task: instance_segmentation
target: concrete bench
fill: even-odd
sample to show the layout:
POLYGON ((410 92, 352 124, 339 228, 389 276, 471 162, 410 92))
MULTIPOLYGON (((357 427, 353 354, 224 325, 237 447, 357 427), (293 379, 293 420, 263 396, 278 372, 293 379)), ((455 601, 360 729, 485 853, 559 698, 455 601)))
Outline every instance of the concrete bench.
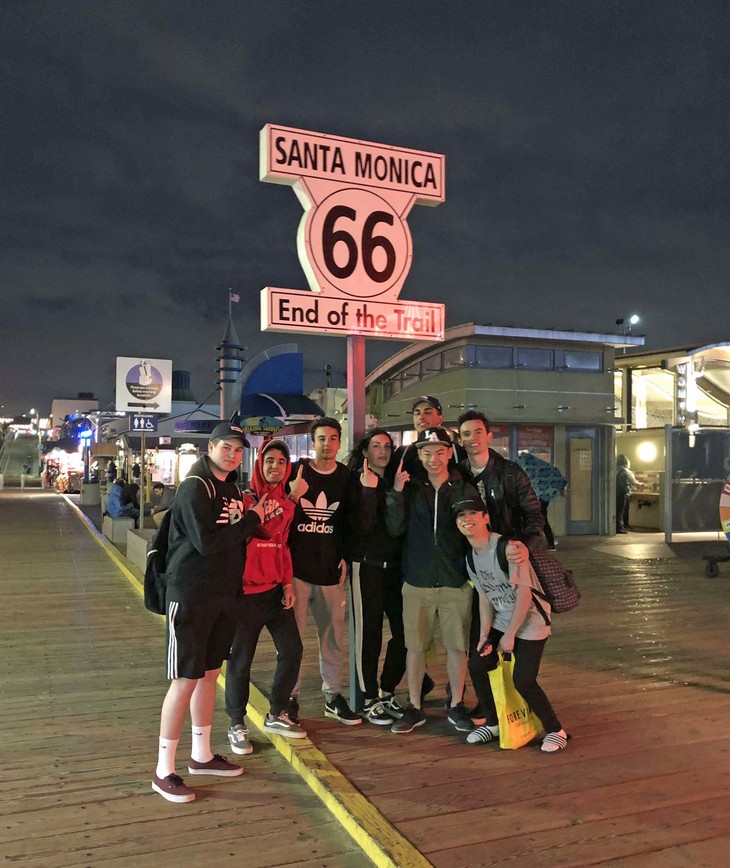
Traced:
POLYGON ((129 516, 112 517, 107 515, 103 517, 102 530, 103 534, 112 542, 122 544, 127 542, 127 531, 134 528, 135 520, 129 516))
POLYGON ((98 483, 83 483, 82 486, 80 496, 80 505, 99 505, 101 502, 101 491, 98 483))
POLYGON ((126 556, 143 574, 146 568, 146 559, 149 546, 157 530, 144 528, 146 529, 127 529, 126 540, 127 547, 126 556))

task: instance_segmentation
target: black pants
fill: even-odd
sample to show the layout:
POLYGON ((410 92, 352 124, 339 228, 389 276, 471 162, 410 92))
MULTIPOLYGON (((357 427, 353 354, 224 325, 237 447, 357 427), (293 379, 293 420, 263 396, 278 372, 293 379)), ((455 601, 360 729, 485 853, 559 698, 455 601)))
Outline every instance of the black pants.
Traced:
POLYGON ((281 585, 267 591, 254 594, 247 594, 239 601, 238 623, 226 669, 225 705, 227 713, 233 722, 241 723, 246 713, 249 696, 251 668, 259 637, 265 626, 272 637, 277 653, 277 664, 271 689, 270 708, 272 714, 277 715, 288 706, 288 701, 297 679, 302 657, 302 644, 293 609, 284 609, 282 605, 283 593, 281 585))
POLYGON ((363 562, 352 562, 352 594, 356 657, 359 685, 366 698, 371 699, 378 696, 378 664, 382 646, 383 616, 387 616, 391 634, 387 647, 380 680, 380 686, 384 692, 393 693, 406 671, 406 652, 403 623, 402 586, 400 571, 397 566, 380 567, 363 562))
MULTIPOLYGON (((563 728, 555 713, 549 700, 537 681, 541 659, 547 639, 535 640, 515 639, 513 654, 515 662, 513 677, 515 686, 532 710, 540 720, 546 732, 557 732, 563 728)), ((486 715, 486 724, 493 726, 498 724, 497 712, 491 689, 488 672, 498 666, 497 648, 503 633, 492 626, 489 632, 487 641, 494 647, 492 653, 484 657, 479 656, 476 652, 469 658, 469 670, 478 700, 486 715)))
POLYGON ((548 520, 547 514, 549 505, 549 501, 540 500, 541 512, 544 518, 544 524, 543 531, 547 540, 549 548, 554 548, 555 544, 553 532, 548 520))
POLYGON ((619 532, 623 529, 629 529, 630 494, 617 494, 616 501, 616 522, 617 532, 619 532))

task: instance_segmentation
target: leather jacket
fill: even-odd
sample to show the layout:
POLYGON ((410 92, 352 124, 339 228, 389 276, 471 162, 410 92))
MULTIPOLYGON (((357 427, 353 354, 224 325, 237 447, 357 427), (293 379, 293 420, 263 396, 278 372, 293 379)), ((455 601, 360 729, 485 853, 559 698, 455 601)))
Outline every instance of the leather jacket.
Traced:
POLYGON ((491 530, 503 536, 521 541, 532 551, 546 548, 546 542, 543 534, 544 522, 539 500, 527 475, 517 464, 506 459, 493 449, 489 449, 490 456, 487 466, 476 476, 472 475, 468 459, 459 463, 467 478, 478 488, 486 506, 490 517, 491 530))

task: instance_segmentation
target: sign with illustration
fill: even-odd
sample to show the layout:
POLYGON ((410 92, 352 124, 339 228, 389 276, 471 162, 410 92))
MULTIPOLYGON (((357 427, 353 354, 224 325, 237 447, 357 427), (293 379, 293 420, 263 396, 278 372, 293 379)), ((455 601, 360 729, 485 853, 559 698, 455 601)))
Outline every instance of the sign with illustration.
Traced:
POLYGON ((172 361, 137 357, 117 357, 116 376, 116 410, 120 412, 145 413, 143 412, 171 413, 172 387, 172 361))
POLYGON ((240 427, 247 433, 262 435, 276 435, 285 424, 280 418, 269 416, 256 416, 254 417, 249 417, 241 421, 240 427))
POLYGON ((260 139, 260 180, 292 186, 305 211, 297 235, 298 254, 311 291, 266 287, 261 294, 261 330, 343 334, 406 340, 443 340, 445 309, 442 304, 397 301, 412 262, 412 243, 407 217, 414 204, 437 205, 445 200, 445 156, 268 124, 262 129, 260 139))

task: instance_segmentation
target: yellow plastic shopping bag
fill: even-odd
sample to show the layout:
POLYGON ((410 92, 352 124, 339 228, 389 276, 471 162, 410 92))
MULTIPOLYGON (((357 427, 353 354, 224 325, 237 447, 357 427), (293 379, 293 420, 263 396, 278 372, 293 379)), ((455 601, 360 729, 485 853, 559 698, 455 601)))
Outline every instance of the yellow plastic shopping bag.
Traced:
POLYGON ((511 654, 499 655, 498 667, 489 672, 490 683, 498 716, 500 749, 518 749, 531 741, 542 731, 542 724, 515 688, 513 680, 514 658, 511 654))

